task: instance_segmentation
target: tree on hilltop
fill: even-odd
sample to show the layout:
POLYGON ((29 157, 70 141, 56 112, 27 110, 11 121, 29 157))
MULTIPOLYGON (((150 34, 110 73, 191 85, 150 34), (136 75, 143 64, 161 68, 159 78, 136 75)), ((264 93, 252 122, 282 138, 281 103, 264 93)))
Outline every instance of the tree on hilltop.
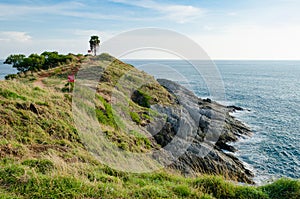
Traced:
POLYGON ((91 36, 89 43, 90 43, 90 50, 94 53, 95 57, 97 53, 97 47, 99 47, 100 41, 98 36, 91 36))

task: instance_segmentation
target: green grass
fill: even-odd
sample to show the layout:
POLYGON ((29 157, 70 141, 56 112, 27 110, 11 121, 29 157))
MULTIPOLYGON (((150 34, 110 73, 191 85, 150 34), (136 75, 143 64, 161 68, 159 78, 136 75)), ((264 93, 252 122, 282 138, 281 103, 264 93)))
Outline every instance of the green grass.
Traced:
POLYGON ((22 162, 22 165, 25 165, 31 167, 29 168, 33 168, 38 172, 40 172, 44 174, 49 171, 50 171, 54 168, 54 164, 50 160, 44 159, 29 159, 31 160, 26 160, 22 162))
POLYGON ((0 95, 7 99, 20 99, 24 101, 26 101, 26 97, 19 95, 16 93, 9 90, 0 88, 0 95))
POLYGON ((287 198, 292 199, 299 199, 300 197, 300 181, 292 180, 283 178, 271 184, 261 187, 260 190, 261 190, 269 195, 270 198, 275 199, 287 198))
POLYGON ((238 198, 245 199, 265 199, 269 198, 268 195, 256 187, 244 186, 238 186, 232 183, 224 181, 225 180, 221 177, 215 176, 206 176, 199 179, 195 180, 194 185, 198 189, 208 194, 212 194, 215 198, 233 198, 240 199, 238 198))
POLYGON ((185 185, 177 185, 179 186, 175 186, 173 189, 174 192, 178 195, 182 197, 186 197, 184 198, 191 196, 192 194, 191 188, 189 186, 185 185))
POLYGON ((0 198, 36 198, 216 198, 221 199, 225 198, 240 199, 254 199, 299 198, 299 181, 284 179, 279 180, 269 185, 260 187, 237 185, 230 182, 226 182, 222 177, 210 176, 206 176, 195 178, 185 178, 179 175, 169 173, 168 171, 161 171, 153 173, 139 174, 132 174, 124 172, 119 172, 104 166, 72 164, 66 167, 73 167, 72 173, 65 171, 61 174, 61 170, 57 168, 44 174, 35 172, 35 168, 15 162, 16 163, 4 165, 0 169, 0 198), (73 172, 80 168, 80 172, 73 172))
POLYGON ((124 151, 139 152, 146 152, 150 150, 150 149, 154 147, 152 143, 148 138, 137 132, 133 131, 132 131, 128 134, 121 131, 104 131, 105 136, 112 142, 121 149, 126 150, 124 151))
POLYGON ((103 107, 102 111, 100 108, 96 109, 96 115, 98 119, 98 120, 101 124, 108 125, 117 129, 118 127, 117 123, 115 121, 113 112, 111 104, 105 101, 103 97, 99 95, 97 95, 98 100, 102 103, 103 107))
POLYGON ((135 112, 130 112, 131 119, 137 124, 140 124, 141 122, 141 120, 139 114, 135 112))

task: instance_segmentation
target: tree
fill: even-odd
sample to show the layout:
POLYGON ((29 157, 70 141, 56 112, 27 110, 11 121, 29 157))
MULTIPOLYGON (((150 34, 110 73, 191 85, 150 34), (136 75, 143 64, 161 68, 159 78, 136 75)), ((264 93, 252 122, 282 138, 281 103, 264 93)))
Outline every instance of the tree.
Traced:
POLYGON ((99 47, 100 41, 98 36, 91 36, 91 38, 89 42, 90 44, 90 50, 94 53, 95 57, 97 53, 97 47, 99 47))
POLYGON ((57 67, 62 64, 65 64, 70 63, 76 60, 75 56, 70 54, 69 55, 65 55, 59 54, 56 51, 52 52, 46 52, 48 51, 44 52, 40 55, 36 54, 31 54, 30 56, 26 57, 27 56, 21 54, 17 55, 11 55, 5 60, 4 64, 12 64, 12 67, 17 69, 19 71, 24 72, 29 71, 33 71, 46 70, 52 68, 57 67))
POLYGON ((41 70, 45 63, 45 57, 42 55, 35 54, 31 54, 29 57, 24 59, 24 61, 25 65, 29 66, 28 70, 32 71, 36 71, 41 70))
POLYGON ((17 68, 17 70, 21 71, 22 72, 26 71, 29 68, 23 65, 24 59, 26 59, 26 56, 22 54, 17 54, 19 55, 11 55, 8 57, 7 58, 4 62, 4 64, 12 64, 12 67, 17 68))
POLYGON ((18 64, 21 63, 26 56, 22 54, 17 54, 19 55, 11 55, 8 57, 7 58, 4 62, 4 64, 12 64, 13 66, 18 64))
POLYGON ((60 54, 59 56, 58 52, 54 51, 55 52, 48 52, 46 51, 41 54, 41 55, 45 57, 45 63, 42 69, 47 70, 51 68, 53 68, 57 66, 58 65, 60 54))

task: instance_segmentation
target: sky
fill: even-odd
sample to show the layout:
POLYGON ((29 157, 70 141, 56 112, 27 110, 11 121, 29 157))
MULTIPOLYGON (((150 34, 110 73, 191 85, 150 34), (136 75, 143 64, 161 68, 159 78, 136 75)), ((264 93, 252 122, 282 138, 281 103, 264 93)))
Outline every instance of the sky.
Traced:
MULTIPOLYGON (((123 32, 130 30, 149 27, 162 28, 175 31, 188 37, 196 42, 203 48, 212 59, 219 59, 274 60, 300 60, 300 1, 296 0, 175 0, 141 0, 105 0, 101 1, 91 0, 87 1, 79 0, 66 1, 62 0, 1 0, 0 5, 0 58, 5 58, 11 54, 22 54, 41 53, 45 51, 57 51, 61 53, 86 53, 89 48, 89 40, 91 35, 99 35, 101 43, 123 32)), ((127 58, 147 58, 147 53, 139 53, 127 58)), ((157 55, 153 54, 154 58, 167 58, 167 55, 157 55)))

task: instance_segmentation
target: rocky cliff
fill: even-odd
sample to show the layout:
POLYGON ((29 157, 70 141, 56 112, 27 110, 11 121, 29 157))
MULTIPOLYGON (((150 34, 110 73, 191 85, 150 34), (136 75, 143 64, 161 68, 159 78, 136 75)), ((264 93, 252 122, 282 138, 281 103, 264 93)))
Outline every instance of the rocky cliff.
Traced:
MULTIPOLYGON (((180 149, 182 154, 170 167, 175 168, 187 175, 194 175, 198 173, 220 174, 242 182, 252 183, 253 174, 243 166, 245 165, 232 154, 237 150, 227 143, 237 141, 240 136, 249 136, 252 132, 243 124, 231 116, 229 112, 237 108, 232 107, 227 107, 212 101, 208 99, 204 100, 197 97, 190 91, 176 83, 168 80, 160 79, 157 81, 171 93, 177 97, 178 106, 154 106, 153 108, 159 112, 167 115, 167 120, 160 132, 154 135, 155 140, 162 146, 166 146, 176 137, 180 137, 190 144, 180 149)), ((171 147, 170 151, 176 156, 179 149, 173 150, 171 147)))

